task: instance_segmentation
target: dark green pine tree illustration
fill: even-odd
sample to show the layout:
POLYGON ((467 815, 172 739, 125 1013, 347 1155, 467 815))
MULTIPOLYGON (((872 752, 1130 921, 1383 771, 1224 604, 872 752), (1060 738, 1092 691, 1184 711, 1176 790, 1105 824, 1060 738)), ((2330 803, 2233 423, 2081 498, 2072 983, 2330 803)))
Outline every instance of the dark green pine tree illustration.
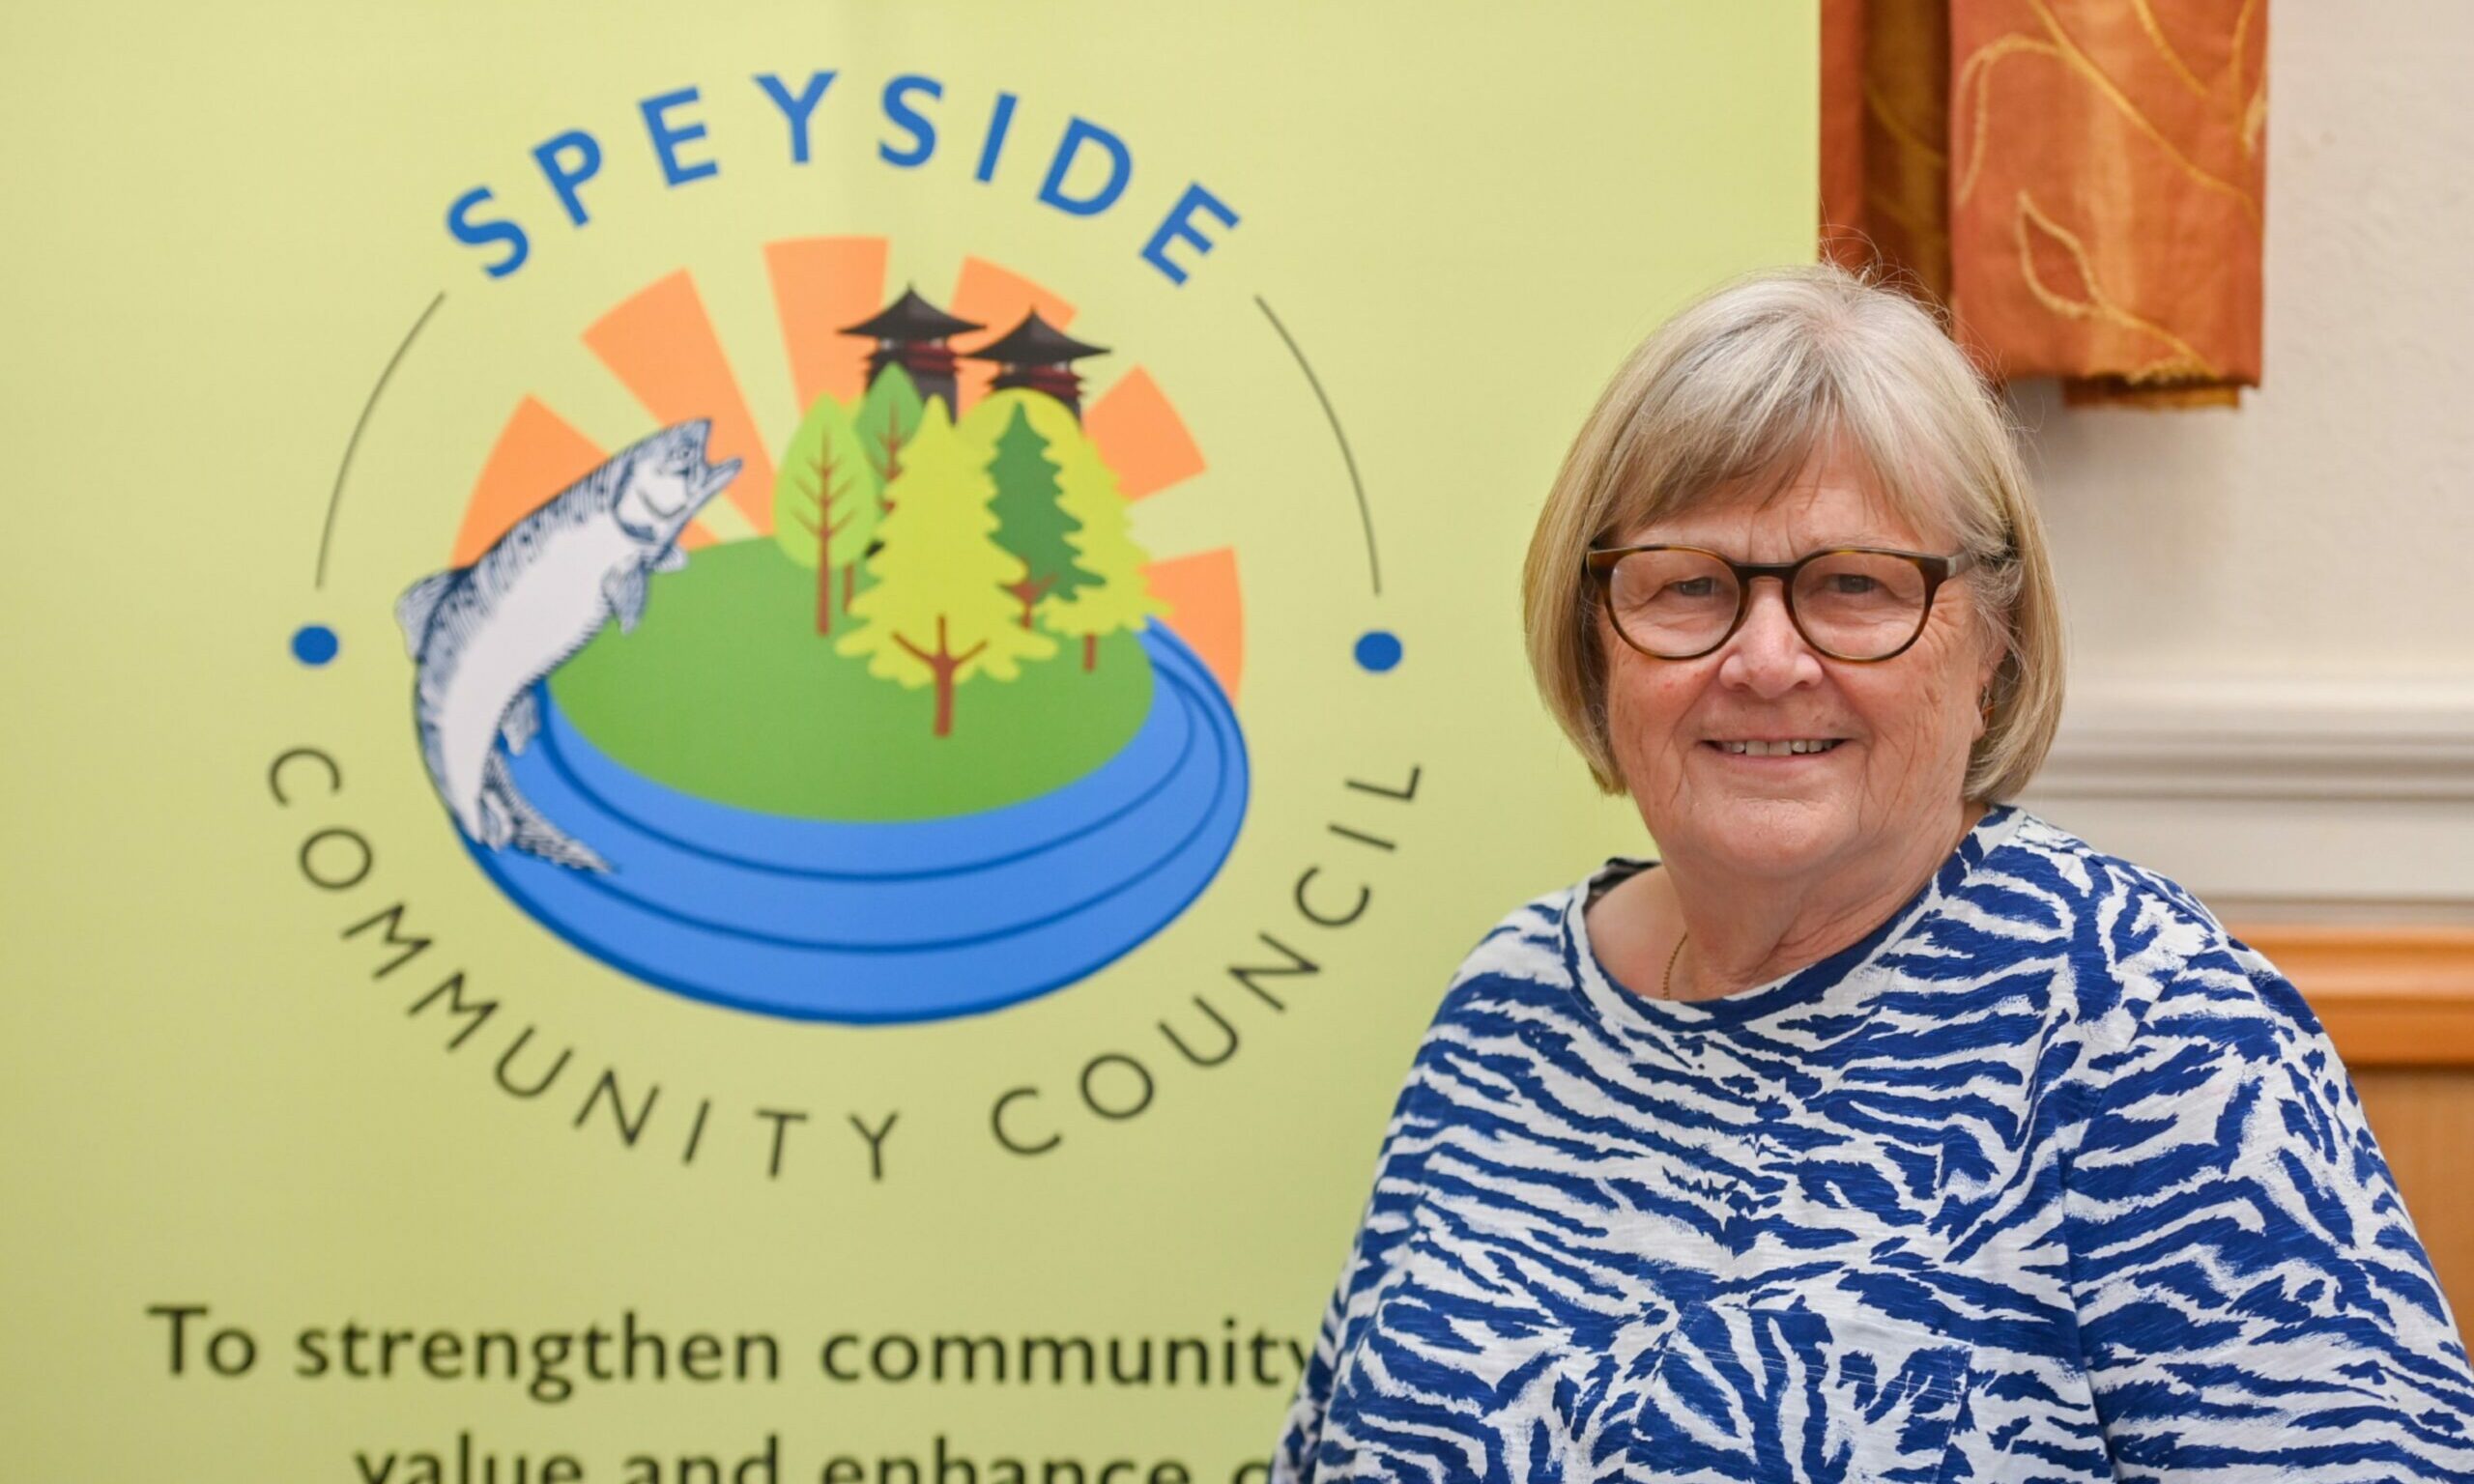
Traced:
POLYGON ((1021 606, 1021 627, 1032 628, 1034 610, 1045 597, 1065 598, 1097 579, 1075 564, 1075 550, 1067 538, 1081 528, 1060 504, 1059 466, 1048 458, 1048 444, 1018 406, 997 441, 989 471, 996 492, 992 505, 998 519, 997 542, 1024 564, 1022 574, 1006 588, 1021 606))

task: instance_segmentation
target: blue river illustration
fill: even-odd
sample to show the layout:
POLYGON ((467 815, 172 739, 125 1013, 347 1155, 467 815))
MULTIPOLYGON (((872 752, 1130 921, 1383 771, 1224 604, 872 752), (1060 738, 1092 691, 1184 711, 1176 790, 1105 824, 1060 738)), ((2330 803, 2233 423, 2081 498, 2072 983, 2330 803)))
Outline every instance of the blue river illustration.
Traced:
POLYGON ((608 873, 573 870, 519 852, 468 845, 479 867, 530 914, 583 952, 639 979, 698 1000, 791 1019, 878 1024, 944 1019, 1016 1004, 1083 979, 1159 932, 1202 893, 1234 848, 1251 781, 1242 737, 1228 699, 1193 650, 1156 620, 1140 637, 1154 669, 1153 703, 1134 737, 1099 768, 1046 795, 985 813, 898 823, 815 821, 749 811, 686 795, 628 770, 602 754, 558 709, 546 683, 534 689, 543 723, 538 740, 511 763, 516 785, 546 816, 607 859, 608 873))

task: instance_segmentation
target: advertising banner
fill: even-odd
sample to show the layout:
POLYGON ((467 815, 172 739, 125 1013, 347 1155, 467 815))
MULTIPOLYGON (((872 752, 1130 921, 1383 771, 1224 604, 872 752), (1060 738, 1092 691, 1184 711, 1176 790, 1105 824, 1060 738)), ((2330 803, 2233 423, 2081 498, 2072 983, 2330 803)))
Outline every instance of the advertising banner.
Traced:
POLYGON ((1815 222, 1812 6, 59 6, 11 18, 5 390, 18 537, 5 602, 7 1241, 0 1477, 485 1484, 1259 1479, 1338 1269, 1398 1076, 1457 959, 1507 908, 1642 842, 1627 806, 1597 796, 1532 697, 1514 601, 1522 544, 1560 453, 1614 362, 1683 298, 1755 265, 1809 259, 1815 222))

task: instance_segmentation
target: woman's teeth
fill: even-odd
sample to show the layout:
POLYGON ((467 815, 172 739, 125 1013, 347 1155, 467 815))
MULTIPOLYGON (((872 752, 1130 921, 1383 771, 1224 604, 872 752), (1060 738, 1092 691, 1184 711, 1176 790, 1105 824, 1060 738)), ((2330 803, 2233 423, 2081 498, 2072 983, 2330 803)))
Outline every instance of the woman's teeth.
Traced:
POLYGON ((1729 755, 1761 756, 1817 754, 1833 749, 1845 739, 1799 739, 1774 742, 1753 741, 1721 741, 1717 745, 1729 755))

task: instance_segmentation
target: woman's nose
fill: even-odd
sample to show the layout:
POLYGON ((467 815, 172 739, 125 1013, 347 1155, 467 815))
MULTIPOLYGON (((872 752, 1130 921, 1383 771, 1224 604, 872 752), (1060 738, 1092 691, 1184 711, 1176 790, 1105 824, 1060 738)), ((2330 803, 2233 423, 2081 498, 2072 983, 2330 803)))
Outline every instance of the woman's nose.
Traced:
POLYGON ((1742 623, 1729 640, 1718 674, 1721 683, 1740 686, 1767 699, 1820 681, 1823 671, 1819 657, 1796 628, 1787 609, 1783 584, 1772 577, 1753 581, 1746 601, 1748 606, 1742 623))

